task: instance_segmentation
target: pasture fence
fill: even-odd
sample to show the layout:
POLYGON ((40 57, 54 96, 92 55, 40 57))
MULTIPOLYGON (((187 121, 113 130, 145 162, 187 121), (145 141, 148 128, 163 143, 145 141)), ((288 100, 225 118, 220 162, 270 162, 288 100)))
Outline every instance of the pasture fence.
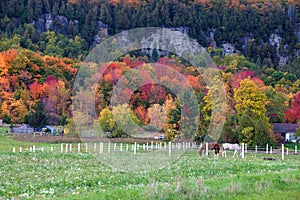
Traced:
MULTIPOLYGON (((83 152, 88 153, 98 153, 102 154, 104 153, 129 152, 129 148, 131 144, 131 151, 135 156, 138 152, 142 152, 153 151, 158 150, 168 152, 169 157, 171 157, 173 151, 178 151, 197 150, 202 147, 203 144, 198 145, 194 142, 155 142, 151 141, 151 143, 146 143, 140 144, 136 142, 132 144, 114 143, 109 142, 89 143, 77 143, 77 151, 74 152, 81 153, 83 152), (113 149, 110 148, 113 147, 113 149)), ((272 155, 281 153, 283 161, 285 155, 294 154, 298 154, 297 144, 294 149, 285 148, 282 143, 281 148, 267 144, 265 148, 256 146, 249 146, 243 143, 241 146, 241 157, 245 159, 245 154, 261 154, 263 153, 272 155)), ((34 152, 38 151, 43 152, 59 152, 59 145, 47 147, 42 146, 42 147, 37 149, 35 145, 28 147, 19 146, 19 153, 26 152, 34 152)), ((60 153, 74 153, 72 143, 60 143, 60 153)), ((205 156, 209 156, 208 144, 206 142, 205 151, 205 156)), ((17 152, 17 147, 13 147, 12 152, 15 153, 17 152)))

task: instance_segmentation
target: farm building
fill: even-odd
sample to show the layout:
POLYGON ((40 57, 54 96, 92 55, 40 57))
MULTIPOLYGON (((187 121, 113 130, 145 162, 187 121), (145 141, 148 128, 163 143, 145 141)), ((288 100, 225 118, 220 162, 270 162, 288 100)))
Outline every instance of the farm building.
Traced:
POLYGON ((293 124, 279 123, 273 123, 274 131, 274 133, 281 133, 282 137, 284 137, 285 142, 296 142, 296 140, 300 137, 296 138, 295 138, 294 134, 296 133, 298 126, 297 124, 293 124))
POLYGON ((28 133, 32 134, 34 132, 34 128, 27 124, 23 124, 20 126, 11 128, 11 133, 28 133))

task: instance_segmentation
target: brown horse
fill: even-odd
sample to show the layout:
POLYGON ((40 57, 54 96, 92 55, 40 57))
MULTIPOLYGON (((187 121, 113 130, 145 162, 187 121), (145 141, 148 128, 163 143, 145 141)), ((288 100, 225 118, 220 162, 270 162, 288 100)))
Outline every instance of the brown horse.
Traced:
POLYGON ((208 150, 214 150, 215 152, 216 157, 219 153, 221 146, 219 143, 215 142, 212 143, 205 143, 200 147, 198 152, 200 157, 202 156, 202 152, 206 150, 206 144, 208 144, 208 150))

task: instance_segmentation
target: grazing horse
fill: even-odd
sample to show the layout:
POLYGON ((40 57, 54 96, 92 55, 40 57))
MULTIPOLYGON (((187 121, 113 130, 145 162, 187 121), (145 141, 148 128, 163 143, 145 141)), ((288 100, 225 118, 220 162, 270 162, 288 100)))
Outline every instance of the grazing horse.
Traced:
POLYGON ((241 155, 241 147, 237 144, 224 143, 223 145, 222 143, 222 147, 223 153, 222 151, 222 156, 225 156, 226 158, 226 150, 229 150, 234 151, 234 155, 233 156, 234 158, 238 151, 239 151, 241 155))
POLYGON ((206 144, 208 144, 208 150, 215 150, 215 155, 217 156, 219 153, 221 145, 219 143, 215 142, 211 143, 205 143, 200 147, 198 152, 200 157, 201 157, 203 150, 204 152, 206 148, 206 144))

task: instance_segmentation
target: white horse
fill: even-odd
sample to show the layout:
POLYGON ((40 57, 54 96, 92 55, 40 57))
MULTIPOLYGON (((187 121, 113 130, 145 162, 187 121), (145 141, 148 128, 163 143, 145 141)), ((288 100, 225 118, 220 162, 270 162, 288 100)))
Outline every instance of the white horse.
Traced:
POLYGON ((223 158, 225 156, 226 158, 226 150, 229 150, 234 151, 234 154, 233 156, 234 158, 238 151, 239 151, 241 155, 241 147, 237 144, 224 143, 223 145, 222 143, 222 154, 223 158))

